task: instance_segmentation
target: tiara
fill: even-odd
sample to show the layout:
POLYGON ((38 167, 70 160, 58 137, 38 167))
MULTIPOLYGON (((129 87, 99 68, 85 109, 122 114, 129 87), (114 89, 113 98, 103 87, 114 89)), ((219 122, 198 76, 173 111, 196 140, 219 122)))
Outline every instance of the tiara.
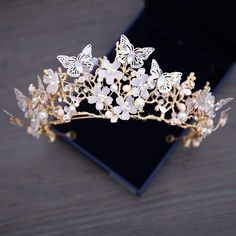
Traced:
MULTIPOLYGON (((112 63, 105 56, 97 58, 92 56, 92 47, 89 43, 77 56, 58 55, 57 58, 65 70, 60 67, 56 70, 48 69, 44 69, 42 79, 38 76, 37 87, 32 84, 28 86, 29 96, 25 96, 22 92, 15 88, 14 90, 19 107, 24 113, 24 120, 18 118, 4 110, 10 117, 10 122, 15 125, 27 127, 27 132, 35 137, 39 138, 42 135, 46 135, 52 143, 57 136, 62 134, 52 129, 52 126, 68 123, 74 120, 95 118, 110 120, 110 122, 115 123, 121 120, 127 121, 131 119, 145 121, 150 120, 163 122, 172 126, 178 126, 189 131, 181 138, 185 147, 198 146, 204 138, 219 128, 224 126, 227 120, 229 108, 222 111, 217 116, 217 112, 224 106, 234 98, 229 97, 215 102, 215 98, 211 93, 209 84, 207 81, 203 89, 193 92, 196 78, 194 72, 190 73, 185 80, 181 82, 182 73, 178 72, 163 72, 154 58, 151 62, 150 74, 143 68, 144 62, 154 50, 152 47, 136 48, 131 44, 129 40, 125 35, 121 35, 120 39, 116 44, 116 54, 115 59, 112 63), (84 111, 81 108, 81 104, 86 102, 95 108, 94 112, 84 111)), ((170 135, 166 141, 172 142, 177 138, 170 135)), ((73 132, 63 134, 70 138, 74 137, 73 132)))

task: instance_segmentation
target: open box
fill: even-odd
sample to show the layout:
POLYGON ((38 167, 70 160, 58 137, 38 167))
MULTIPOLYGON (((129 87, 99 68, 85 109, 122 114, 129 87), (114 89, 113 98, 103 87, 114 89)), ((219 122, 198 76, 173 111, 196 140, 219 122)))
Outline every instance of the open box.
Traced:
MULTIPOLYGON (((213 88, 216 86, 235 59, 233 48, 235 39, 232 35, 234 19, 233 2, 228 1, 224 5, 213 1, 196 2, 192 1, 164 1, 147 0, 145 7, 131 26, 125 33, 135 47, 141 47, 150 46, 156 49, 144 65, 149 71, 151 59, 155 58, 158 62, 163 70, 168 72, 177 71, 181 71, 184 79, 190 72, 195 71, 197 78, 196 85, 196 89, 203 87, 208 80, 213 88)), ((178 128, 169 126, 155 121, 148 121, 144 122, 131 120, 127 121, 123 121, 119 120, 118 123, 113 124, 108 120, 89 119, 76 121, 55 127, 60 131, 64 132, 74 130, 77 134, 77 138, 73 141, 65 138, 65 140, 77 148, 83 154, 95 162, 117 180, 122 183, 134 192, 138 194, 142 193, 150 181, 154 177, 164 161, 166 160, 173 145, 166 142, 165 137, 170 134, 177 136, 181 135, 182 130, 178 128)), ((108 53, 108 59, 113 60, 115 56, 113 48, 111 53, 108 53)), ((86 104, 80 109, 91 110, 91 105, 86 104)))

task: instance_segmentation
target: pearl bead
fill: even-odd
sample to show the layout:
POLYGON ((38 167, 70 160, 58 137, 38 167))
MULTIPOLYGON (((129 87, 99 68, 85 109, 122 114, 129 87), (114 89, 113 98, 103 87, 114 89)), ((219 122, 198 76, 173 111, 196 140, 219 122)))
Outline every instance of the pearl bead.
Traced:
POLYGON ((118 90, 118 86, 115 84, 114 84, 110 87, 111 89, 111 91, 117 91, 118 90))
POLYGON ((113 114, 112 113, 111 111, 106 111, 105 116, 107 119, 111 119, 113 114))
POLYGON ((129 92, 131 90, 131 86, 129 85, 124 85, 122 89, 123 89, 124 92, 129 92))
POLYGON ((139 109, 142 109, 145 104, 145 101, 141 98, 137 98, 135 101, 135 107, 139 109))
POLYGON ((179 110, 183 112, 186 110, 186 105, 183 103, 179 103, 178 106, 179 110))
POLYGON ((69 109, 71 113, 72 112, 75 112, 76 110, 75 106, 74 105, 70 105, 69 109))

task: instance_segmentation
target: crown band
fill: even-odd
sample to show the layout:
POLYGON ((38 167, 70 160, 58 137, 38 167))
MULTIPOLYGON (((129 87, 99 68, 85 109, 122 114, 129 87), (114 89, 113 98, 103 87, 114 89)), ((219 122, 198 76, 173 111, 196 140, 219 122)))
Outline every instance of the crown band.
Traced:
MULTIPOLYGON (((233 99, 231 98, 222 99, 215 103, 215 98, 210 91, 210 87, 208 81, 203 89, 193 92, 196 78, 194 73, 190 73, 186 80, 181 83, 182 72, 163 73, 156 60, 152 60, 150 72, 149 75, 143 67, 145 61, 155 49, 150 47, 139 48, 135 48, 125 35, 121 35, 120 41, 116 42, 116 56, 114 62, 110 62, 106 57, 96 58, 92 58, 92 45, 87 45, 77 57, 61 55, 56 57, 67 71, 65 73, 60 67, 55 71, 48 69, 44 70, 44 74, 42 80, 38 75, 38 84, 37 88, 31 83, 28 89, 30 96, 26 96, 17 89, 14 89, 19 108, 24 112, 25 120, 21 120, 4 110, 10 117, 10 122, 16 125, 27 127, 27 132, 37 138, 43 135, 47 135, 50 141, 54 141, 57 134, 49 128, 53 125, 57 125, 67 123, 77 119, 99 118, 103 119, 107 119, 114 123, 119 120, 127 120, 131 119, 142 120, 152 120, 164 122, 170 125, 189 129, 189 133, 182 138, 185 147, 199 146, 201 140, 219 128, 224 126, 227 120, 229 108, 220 112, 217 124, 214 121, 217 116, 217 111, 233 99), (80 110, 80 104, 85 101, 95 106, 96 109, 94 113, 80 110), (144 111, 147 106, 152 108, 153 112, 151 114, 144 111), (26 120, 29 120, 28 125, 26 120)), ((169 137, 168 141, 174 141, 173 137, 169 137)))

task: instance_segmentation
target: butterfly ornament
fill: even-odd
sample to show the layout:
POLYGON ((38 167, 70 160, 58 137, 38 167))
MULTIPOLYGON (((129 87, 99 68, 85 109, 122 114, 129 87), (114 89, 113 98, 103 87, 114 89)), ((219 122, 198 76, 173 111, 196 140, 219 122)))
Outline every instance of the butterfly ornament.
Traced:
POLYGON ((168 73, 167 72, 163 73, 159 66, 159 65, 155 59, 152 60, 152 61, 150 73, 151 73, 151 77, 150 75, 148 79, 148 84, 151 89, 155 88, 157 86, 158 89, 160 93, 164 94, 170 92, 172 89, 173 85, 179 86, 178 85, 180 84, 182 73, 178 72, 174 72, 168 73))
POLYGON ((154 48, 150 47, 138 48, 134 48, 134 47, 130 42, 128 38, 124 35, 121 35, 120 39, 121 40, 116 43, 116 60, 123 64, 128 64, 132 67, 130 68, 136 69, 142 67, 144 64, 144 60, 147 60, 150 55, 154 50, 154 48))
POLYGON ((67 74, 71 77, 78 77, 82 74, 86 72, 90 72, 92 70, 95 63, 95 59, 93 58, 92 57, 92 48, 91 44, 88 44, 77 57, 73 56, 59 55, 57 58, 63 66, 65 68, 67 68, 67 74))

